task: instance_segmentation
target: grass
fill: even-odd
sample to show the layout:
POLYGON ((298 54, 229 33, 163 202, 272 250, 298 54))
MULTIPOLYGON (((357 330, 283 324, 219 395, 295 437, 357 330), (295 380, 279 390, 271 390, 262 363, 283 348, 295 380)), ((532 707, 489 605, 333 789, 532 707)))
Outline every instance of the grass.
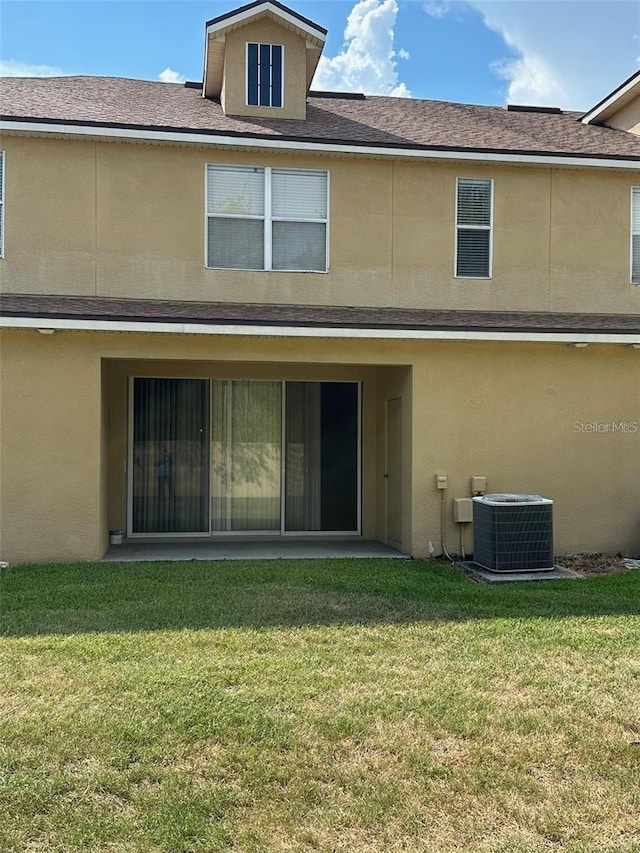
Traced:
POLYGON ((0 848, 3 852, 212 853, 219 851, 333 851, 401 853, 586 851, 640 852, 640 571, 574 581, 492 587, 473 584, 455 569, 409 561, 330 560, 205 563, 34 565, 3 570, 0 658, 0 848))

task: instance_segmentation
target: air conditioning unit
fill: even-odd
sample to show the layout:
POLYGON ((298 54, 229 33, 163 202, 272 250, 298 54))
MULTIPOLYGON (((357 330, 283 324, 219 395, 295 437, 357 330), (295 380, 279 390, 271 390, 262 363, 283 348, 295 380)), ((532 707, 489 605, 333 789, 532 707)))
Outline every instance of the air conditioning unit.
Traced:
POLYGON ((554 570, 553 526, 553 501, 538 495, 526 494, 491 494, 473 498, 474 551, 473 555, 474 563, 493 572, 546 571, 554 570))

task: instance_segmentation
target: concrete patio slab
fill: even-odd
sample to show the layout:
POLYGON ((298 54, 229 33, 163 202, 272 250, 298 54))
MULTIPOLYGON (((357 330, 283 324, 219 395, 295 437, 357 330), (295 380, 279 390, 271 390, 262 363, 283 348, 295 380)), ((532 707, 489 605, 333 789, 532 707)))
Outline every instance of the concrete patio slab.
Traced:
POLYGON ((543 581, 562 579, 583 579, 584 576, 570 569, 557 566, 552 570, 543 571, 515 572, 494 572, 486 569, 471 561, 458 564, 463 568, 476 574, 489 583, 497 583, 543 581))
POLYGON ((366 540, 279 540, 270 541, 217 541, 147 542, 136 540, 125 541, 122 545, 110 546, 102 561, 111 562, 174 561, 204 560, 209 561, 251 559, 318 559, 341 558, 379 558, 410 559, 407 555, 379 542, 366 540))

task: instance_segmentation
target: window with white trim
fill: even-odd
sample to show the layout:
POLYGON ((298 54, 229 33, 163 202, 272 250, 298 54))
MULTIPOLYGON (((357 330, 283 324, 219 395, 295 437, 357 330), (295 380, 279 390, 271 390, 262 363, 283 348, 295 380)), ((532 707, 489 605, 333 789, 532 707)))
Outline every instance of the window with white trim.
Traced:
POLYGON ((255 106, 276 107, 283 107, 283 46, 257 43, 247 43, 247 104, 255 106))
POLYGON ((640 284, 640 187, 632 187, 631 210, 631 282, 634 284, 640 284))
POLYGON ((327 272, 328 200, 328 175, 326 171, 217 165, 209 164, 207 168, 207 268, 323 272, 327 272))
POLYGON ((0 258, 4 256, 4 151, 0 151, 0 258))
POLYGON ((493 181, 489 179, 458 178, 456 192, 456 251, 455 276, 461 278, 491 278, 492 268, 493 181))

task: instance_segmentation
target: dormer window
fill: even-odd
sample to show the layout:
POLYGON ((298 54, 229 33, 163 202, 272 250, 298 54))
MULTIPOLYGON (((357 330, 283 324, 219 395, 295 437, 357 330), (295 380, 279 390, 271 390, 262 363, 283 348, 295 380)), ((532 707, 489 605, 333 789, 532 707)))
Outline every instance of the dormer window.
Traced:
POLYGON ((247 104, 251 106, 274 107, 283 107, 283 45, 247 43, 247 104))

